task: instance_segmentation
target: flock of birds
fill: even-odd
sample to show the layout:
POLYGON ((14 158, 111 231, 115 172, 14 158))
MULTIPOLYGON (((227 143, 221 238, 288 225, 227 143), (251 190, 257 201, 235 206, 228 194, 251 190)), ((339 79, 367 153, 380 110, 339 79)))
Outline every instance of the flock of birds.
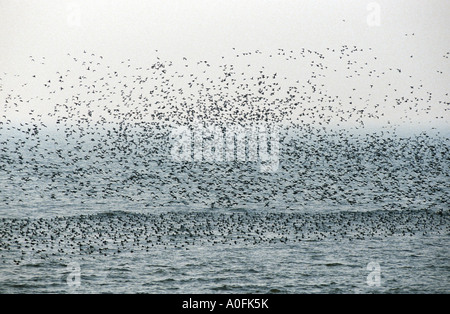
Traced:
MULTIPOLYGON (((448 178, 449 144, 445 135, 414 134, 404 137, 398 135, 388 115, 394 113, 405 123, 423 115, 422 122, 443 121, 442 113, 436 115, 432 105, 437 103, 447 111, 448 95, 434 95, 403 69, 383 64, 370 49, 343 46, 338 49, 328 48, 322 52, 306 49, 295 51, 281 49, 271 54, 255 51, 235 54, 232 62, 222 56, 221 64, 183 59, 179 62, 157 59, 151 66, 135 67, 129 58, 116 66, 108 65, 105 57, 84 51, 81 55, 68 54, 69 68, 44 77, 35 72, 26 77, 6 75, 0 78, 3 110, 0 121, 0 210, 4 213, 34 208, 61 208, 60 215, 71 206, 76 209, 117 207, 123 211, 118 214, 66 215, 55 218, 4 218, 0 220, 0 245, 3 264, 9 250, 30 248, 44 257, 54 250, 70 254, 119 253, 124 250, 147 250, 156 245, 188 246, 200 242, 249 243, 298 241, 302 240, 377 237, 433 232, 448 233, 449 182, 448 178), (172 128, 183 125, 192 127, 199 124, 221 126, 280 125, 280 167, 274 173, 261 173, 254 161, 212 162, 174 162, 170 156, 170 136, 172 128), (155 214, 152 209, 168 208, 203 208, 208 211, 155 214), (376 121, 380 126, 377 132, 365 131, 365 123, 376 121), (125 212, 134 208, 149 209, 141 215, 125 212), (22 81, 11 90, 6 86, 9 79, 22 81), (412 222, 404 212, 420 209, 412 222), (219 209, 246 211, 237 213, 214 212, 219 209), (316 214, 301 213, 305 208, 314 209, 316 214), (393 211, 369 212, 375 209, 397 209, 393 211), (358 214, 350 210, 370 210, 358 214), (26 96, 37 90, 39 95, 26 96), (328 215, 322 211, 335 210, 328 215)), ((45 68, 47 59, 30 56, 30 62, 45 68)))
POLYGON ((367 239, 376 240, 395 237, 440 236, 448 234, 450 228, 448 212, 398 210, 392 211, 315 213, 282 213, 234 212, 228 213, 196 212, 168 212, 164 214, 141 214, 122 212, 34 219, 1 219, 2 229, 0 233, 3 239, 0 243, 2 263, 14 263, 18 265, 28 265, 48 260, 56 262, 76 258, 111 256, 128 253, 147 252, 154 249, 177 249, 188 250, 195 246, 209 246, 220 245, 231 246, 272 245, 301 242, 336 241, 355 241, 367 239))
MULTIPOLYGON (((250 206, 301 208, 314 201, 329 205, 379 204, 384 207, 398 206, 402 208, 418 204, 427 208, 448 202, 448 144, 446 136, 430 136, 426 133, 402 137, 398 136, 385 113, 401 113, 400 119, 407 120, 416 115, 433 115, 432 103, 449 103, 435 99, 421 84, 408 86, 408 93, 404 94, 404 86, 411 77, 398 68, 381 65, 370 49, 343 46, 339 49, 328 48, 323 52, 306 49, 297 52, 280 49, 275 53, 267 55, 260 51, 237 53, 231 65, 223 56, 221 66, 207 61, 191 62, 185 57, 180 64, 159 59, 149 67, 133 67, 130 59, 121 62, 117 69, 105 64, 105 58, 85 51, 79 56, 68 54, 70 69, 57 71, 53 76, 42 78, 34 74, 10 91, 5 91, 4 113, 0 122, 0 169, 2 175, 0 199, 4 208, 17 208, 31 201, 43 206, 68 203, 82 205, 93 201, 122 200, 146 207, 158 207, 177 204, 205 207, 243 207, 250 206), (173 126, 217 125, 224 128, 230 125, 281 125, 280 171, 266 175, 258 172, 253 162, 213 163, 173 163, 170 156, 171 132, 173 126), (300 72, 285 70, 286 76, 270 71, 272 58, 278 67, 301 65, 300 72), (381 121, 377 132, 363 132, 365 121, 381 121), (336 94, 330 80, 336 81, 349 80, 336 94), (41 95, 24 98, 37 88, 41 95), (355 87, 364 83, 362 94, 355 87), (20 122, 11 118, 20 113, 20 122)), ((48 60, 30 56, 31 61, 45 67, 48 60)), ((434 122, 444 117, 436 116, 429 121, 434 122)))
MULTIPOLYGON (((203 61, 190 61, 184 57, 181 63, 161 60, 158 56, 156 62, 147 67, 134 67, 130 59, 123 61, 114 70, 111 65, 106 65, 103 57, 84 51, 80 57, 68 56, 73 64, 69 69, 57 71, 50 77, 40 78, 38 74, 30 76, 31 81, 19 83, 21 90, 0 90, 6 94, 4 106, 5 111, 27 111, 32 118, 23 128, 34 130, 42 127, 43 114, 35 113, 35 106, 41 101, 47 109, 46 114, 68 131, 75 125, 86 124, 91 127, 102 128, 109 124, 121 124, 125 127, 138 124, 151 125, 161 123, 193 124, 197 122, 213 124, 226 124, 279 123, 288 121, 292 125, 319 127, 343 123, 356 123, 363 126, 366 119, 381 119, 387 112, 401 115, 400 119, 407 120, 417 116, 425 117, 434 115, 432 105, 449 106, 448 94, 436 95, 426 90, 423 82, 393 66, 387 66, 373 54, 371 48, 365 49, 343 45, 340 49, 327 48, 323 53, 307 49, 296 51, 280 49, 275 53, 267 55, 260 51, 237 53, 231 65, 222 57, 223 64, 218 65, 203 61), (47 93, 26 99, 22 93, 33 86, 41 89, 47 93), (277 73, 276 68, 283 70, 283 74, 277 73), (399 112, 389 112, 393 109, 399 112)), ((427 122, 444 119, 442 114, 431 117, 427 122)), ((31 61, 35 63, 35 57, 30 56, 31 61)), ((5 81, 10 78, 5 73, 5 81)), ((2 117, 7 120, 8 114, 2 117)))
POLYGON ((110 206, 129 206, 159 208, 178 205, 205 208, 245 208, 252 207, 300 210, 309 206, 327 207, 378 206, 382 208, 438 208, 448 206, 448 144, 443 140, 426 134, 405 138, 399 138, 371 135, 349 137, 327 134, 323 132, 311 133, 297 131, 294 136, 280 137, 281 147, 277 171, 270 173, 262 173, 256 161, 210 162, 172 162, 168 140, 170 133, 151 140, 142 134, 85 137, 70 145, 62 141, 54 142, 49 137, 42 139, 55 145, 45 145, 38 142, 31 145, 21 138, 14 147, 4 145, 0 170, 2 174, 0 199, 3 208, 14 211, 29 206, 60 206, 64 208, 70 204, 80 207, 104 203, 110 206))

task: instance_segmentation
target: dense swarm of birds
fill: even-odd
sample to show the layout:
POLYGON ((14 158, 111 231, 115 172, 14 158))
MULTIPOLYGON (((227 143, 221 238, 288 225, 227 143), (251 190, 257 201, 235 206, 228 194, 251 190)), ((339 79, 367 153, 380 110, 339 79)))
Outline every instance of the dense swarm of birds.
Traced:
MULTIPOLYGON (((84 51, 79 55, 68 54, 68 69, 60 69, 50 77, 32 73, 28 76, 5 74, 1 77, 2 110, 0 124, 0 201, 2 213, 13 213, 38 208, 51 213, 63 214, 66 210, 75 216, 33 219, 23 218, 3 218, 0 223, 2 257, 11 249, 31 248, 39 240, 38 255, 46 256, 54 250, 75 253, 117 253, 123 250, 147 250, 156 245, 172 245, 186 247, 194 243, 267 243, 291 241, 416 235, 427 232, 448 233, 449 179, 449 144, 446 135, 422 133, 399 137, 389 115, 395 113, 404 123, 419 115, 423 122, 443 121, 444 115, 433 110, 433 103, 448 111, 449 95, 432 95, 422 83, 402 69, 381 63, 371 49, 344 46, 320 52, 307 49, 295 51, 281 49, 271 54, 255 51, 235 54, 232 61, 224 57, 218 62, 182 60, 168 61, 158 57, 151 65, 135 67, 129 58, 114 66, 107 64, 105 57, 84 51), (280 126, 279 168, 268 174, 260 171, 256 162, 247 160, 226 162, 202 161, 174 162, 170 156, 171 130, 178 126, 194 127, 199 124, 226 127, 233 124, 247 127, 260 124, 280 126), (121 209, 117 214, 75 215, 73 209, 121 209), (367 121, 381 126, 376 132, 364 131, 367 121), (6 87, 9 80, 22 82, 11 89, 6 87), (175 214, 167 209, 193 209, 175 214), (419 209, 417 216, 401 214, 419 209), (132 213, 134 209, 145 210, 143 215, 132 213), (274 67, 268 60, 276 60, 274 67), (153 211, 162 209, 161 215, 153 211)), ((48 66, 48 60, 30 55, 30 62, 38 67, 48 66)))
MULTIPOLYGON (((382 65, 372 50, 344 45, 338 49, 328 48, 322 52, 306 49, 296 51, 280 49, 270 54, 259 51, 235 53, 233 59, 222 57, 219 63, 187 60, 167 61, 158 56, 152 65, 135 67, 129 58, 113 66, 107 64, 105 57, 84 51, 79 55, 67 54, 69 69, 56 71, 51 77, 30 73, 29 77, 6 74, 1 80, 19 82, 10 91, 2 84, 3 112, 0 122, 0 170, 2 175, 0 199, 4 208, 16 208, 32 202, 36 206, 60 206, 68 203, 83 206, 108 200, 117 204, 131 202, 130 206, 158 208, 175 205, 191 205, 195 207, 259 207, 300 209, 316 202, 329 206, 377 205, 384 208, 433 207, 448 203, 448 138, 444 135, 431 136, 425 132, 404 137, 397 135, 388 115, 398 115, 403 122, 418 116, 428 117, 431 124, 444 118, 433 111, 433 103, 448 111, 448 94, 435 96, 426 90, 423 83, 396 66, 382 65), (173 162, 170 156, 171 130, 180 124, 192 127, 199 124, 220 126, 224 129, 230 125, 280 125, 280 168, 272 174, 260 173, 253 162, 173 162), (379 121, 378 132, 363 132, 366 121, 379 121)), ((47 68, 49 59, 30 56, 30 64, 47 68)))
POLYGON ((48 259, 66 261, 72 257, 105 256, 123 253, 146 252, 153 249, 176 248, 186 250, 195 246, 234 245, 243 246, 260 245, 274 245, 286 243, 329 241, 355 241, 367 239, 376 240, 399 237, 405 237, 413 239, 418 236, 438 236, 448 234, 450 226, 448 212, 418 211, 409 210, 405 211, 390 211, 315 213, 239 212, 218 213, 206 212, 170 212, 163 214, 140 214, 125 212, 107 213, 66 217, 31 219, 2 219, 1 244, 3 262, 13 262, 19 265, 48 259), (35 261, 28 260, 31 251, 35 261))

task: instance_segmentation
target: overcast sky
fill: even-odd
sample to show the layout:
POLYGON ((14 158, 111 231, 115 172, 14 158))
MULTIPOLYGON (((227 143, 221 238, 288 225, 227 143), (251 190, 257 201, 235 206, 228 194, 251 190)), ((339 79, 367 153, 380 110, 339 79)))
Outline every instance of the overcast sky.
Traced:
MULTIPOLYGON (((51 71, 65 64, 67 53, 78 54, 85 50, 105 56, 110 62, 131 58, 135 64, 144 66, 154 60, 156 52, 166 59, 188 58, 213 60, 232 55, 235 51, 253 51, 257 49, 273 51, 279 48, 298 50, 305 48, 322 51, 328 47, 334 48, 349 45, 372 50, 382 63, 401 68, 412 76, 416 82, 424 82, 427 89, 438 95, 437 99, 449 101, 447 96, 450 76, 450 59, 442 57, 450 50, 450 0, 389 0, 385 1, 343 0, 278 1, 272 0, 223 0, 149 1, 145 0, 83 1, 42 0, 24 1, 0 0, 0 73, 27 73, 29 65, 29 56, 51 60, 45 71, 51 71)), ((435 104, 437 111, 448 116, 445 110, 446 105, 435 104)))
POLYGON ((416 48, 417 53, 423 51, 428 53, 448 51, 450 39, 448 15, 450 11, 450 2, 445 0, 390 0, 386 1, 342 0, 279 1, 271 0, 226 0, 222 1, 208 0, 163 1, 133 0, 98 1, 28 0, 22 1, 0 0, 0 33, 3 43, 0 49, 2 67, 30 53, 49 56, 85 47, 103 53, 145 57, 147 53, 156 47, 168 54, 206 55, 223 54, 233 47, 244 50, 248 49, 277 48, 296 49, 307 46, 316 48, 341 45, 345 43, 376 47, 397 55, 400 50, 416 48), (371 3, 380 4, 380 26, 371 26, 367 24, 368 15, 375 12, 371 3), (405 47, 405 33, 415 33, 418 39, 405 47))

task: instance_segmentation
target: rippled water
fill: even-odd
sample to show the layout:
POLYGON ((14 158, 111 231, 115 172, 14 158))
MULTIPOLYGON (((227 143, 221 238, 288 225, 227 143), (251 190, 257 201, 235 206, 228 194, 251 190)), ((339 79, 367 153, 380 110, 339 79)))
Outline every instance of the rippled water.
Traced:
MULTIPOLYGON (((211 242, 204 241, 188 243, 181 237, 163 244, 146 245, 140 244, 133 246, 134 236, 129 234, 128 245, 123 246, 113 241, 103 245, 85 243, 88 238, 94 242, 95 237, 88 235, 80 249, 72 251, 68 248, 73 242, 65 240, 51 249, 44 249, 45 254, 26 254, 17 266, 11 259, 20 260, 20 250, 13 249, 2 252, 1 279, 1 293, 8 293, 200 293, 419 293, 449 293, 449 265, 448 216, 441 227, 442 233, 405 235, 400 234, 378 237, 312 239, 301 241, 279 241, 254 243, 250 241, 234 242, 218 236, 211 242), (369 286, 366 279, 370 272, 366 267, 371 262, 379 263, 381 277, 380 286, 369 286), (72 284, 74 270, 71 265, 75 262, 80 268, 80 285, 72 284), (99 247, 105 248, 99 253, 99 247)), ((121 235, 121 229, 113 230, 121 235)))

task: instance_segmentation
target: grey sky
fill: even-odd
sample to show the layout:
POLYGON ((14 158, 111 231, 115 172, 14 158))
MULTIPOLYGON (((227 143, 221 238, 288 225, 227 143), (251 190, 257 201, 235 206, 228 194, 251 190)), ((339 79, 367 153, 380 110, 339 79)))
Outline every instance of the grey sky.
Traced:
MULTIPOLYGON (((290 1, 259 0, 251 1, 208 1, 202 0, 174 1, 73 1, 50 0, 46 1, 23 1, 1 0, 0 5, 0 72, 6 87, 5 81, 13 82, 10 75, 29 73, 29 56, 50 60, 42 71, 51 72, 64 67, 67 61, 67 53, 79 54, 86 50, 104 56, 112 63, 131 58, 136 66, 145 66, 158 55, 168 59, 179 59, 185 56, 197 60, 218 60, 223 56, 231 56, 235 53, 232 47, 241 52, 257 50, 274 51, 279 48, 298 51, 303 48, 324 51, 327 47, 336 48, 346 45, 367 49, 372 48, 372 53, 378 57, 378 64, 400 68, 407 72, 417 84, 424 82, 426 89, 433 92, 437 100, 449 101, 448 92, 450 69, 449 58, 442 58, 450 49, 450 26, 448 20, 450 1, 445 0, 345 1, 332 0, 290 1), (377 5, 380 9, 379 25, 369 25, 373 19, 377 5)), ((447 114, 445 105, 435 102, 436 114, 447 114)), ((329 81, 330 88, 345 88, 342 83, 329 81)), ((302 69, 286 69, 294 75, 302 69)), ((278 67, 275 60, 273 66, 278 67)))

